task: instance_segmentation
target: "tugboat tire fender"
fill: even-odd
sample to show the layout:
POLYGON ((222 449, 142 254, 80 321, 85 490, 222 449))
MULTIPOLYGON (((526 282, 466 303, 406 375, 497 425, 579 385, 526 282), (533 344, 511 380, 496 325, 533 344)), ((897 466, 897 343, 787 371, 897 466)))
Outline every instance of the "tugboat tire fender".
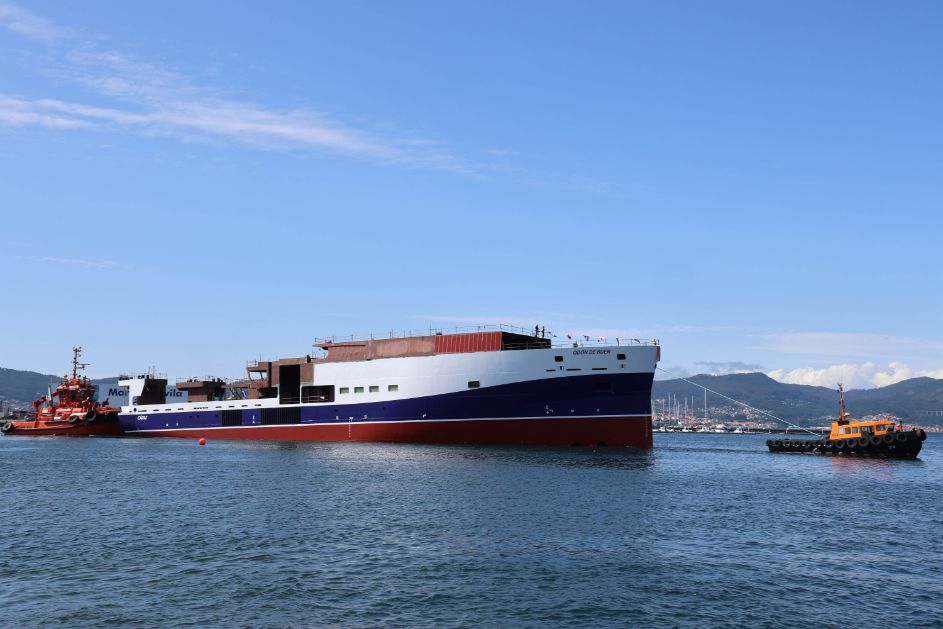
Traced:
POLYGON ((903 433, 898 433, 896 436, 896 441, 899 443, 904 443, 909 440, 907 434, 903 433))
POLYGON ((78 414, 73 414, 68 418, 68 422, 74 424, 78 422, 79 418, 78 414))
POLYGON ((881 437, 882 442, 889 445, 894 443, 895 439, 894 435, 890 434, 885 434, 885 435, 881 437))
POLYGON ((926 433, 924 429, 917 429, 917 437, 920 441, 924 441, 926 438, 926 433))
POLYGON ((857 439, 856 444, 858 447, 863 449, 868 447, 869 445, 869 438, 865 437, 862 437, 857 439))
POLYGON ((2 433, 7 433, 12 431, 14 427, 12 421, 7 421, 0 427, 0 431, 4 432, 2 433))
POLYGON ((878 436, 874 436, 870 437, 869 442, 871 446, 879 446, 882 442, 882 438, 878 436))
POLYGON ((85 415, 85 419, 86 423, 93 423, 98 417, 98 413, 94 409, 89 411, 85 415))

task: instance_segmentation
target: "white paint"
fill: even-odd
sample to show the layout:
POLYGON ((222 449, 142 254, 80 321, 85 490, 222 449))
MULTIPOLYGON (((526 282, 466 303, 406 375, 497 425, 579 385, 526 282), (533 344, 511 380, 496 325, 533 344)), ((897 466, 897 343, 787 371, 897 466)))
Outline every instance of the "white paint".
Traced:
MULTIPOLYGON (((656 367, 658 347, 651 345, 512 350, 386 358, 370 360, 314 363, 314 385, 335 385, 335 401, 292 406, 333 405, 384 402, 440 395, 468 390, 468 381, 478 380, 482 388, 514 383, 591 375, 653 373, 656 367), (394 383, 399 390, 391 392, 386 389, 394 383), (380 387, 378 392, 368 392, 371 385, 380 387), (363 387, 364 393, 354 393, 355 387, 363 387), (344 394, 338 392, 345 386, 351 392, 344 394), (556 362, 555 356, 563 356, 563 362, 556 362), (625 354, 625 360, 618 360, 618 354, 625 354), (606 369, 594 371, 593 367, 606 369)), ((137 412, 167 412, 243 408, 245 401, 234 400, 225 402, 175 403, 134 406, 137 412)), ((280 405, 276 397, 252 401, 256 407, 289 406, 280 405)), ((132 412, 131 407, 124 406, 122 412, 132 412)), ((137 381, 121 381, 133 384, 137 381)))

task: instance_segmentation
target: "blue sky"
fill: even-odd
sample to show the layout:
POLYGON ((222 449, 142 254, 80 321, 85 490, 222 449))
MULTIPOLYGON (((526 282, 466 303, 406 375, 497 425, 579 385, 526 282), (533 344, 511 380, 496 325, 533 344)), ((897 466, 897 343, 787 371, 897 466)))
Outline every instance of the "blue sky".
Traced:
POLYGON ((866 388, 921 374, 943 377, 941 219, 943 8, 937 3, 754 3, 257 2, 0 2, 0 216, 3 232, 0 366, 63 372, 72 344, 83 344, 94 376, 154 366, 173 375, 239 375, 247 358, 303 355, 317 336, 487 323, 544 324, 553 332, 661 339, 665 367, 683 373, 761 370, 785 381, 866 388))

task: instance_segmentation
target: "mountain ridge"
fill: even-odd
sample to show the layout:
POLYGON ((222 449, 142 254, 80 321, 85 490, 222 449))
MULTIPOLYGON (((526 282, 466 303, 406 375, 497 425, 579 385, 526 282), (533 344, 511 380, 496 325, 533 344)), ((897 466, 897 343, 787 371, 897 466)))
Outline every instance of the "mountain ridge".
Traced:
MULTIPOLYGON (((781 383, 760 372, 715 376, 702 374, 684 379, 658 380, 654 382, 652 396, 655 409, 670 395, 679 397, 694 396, 694 406, 700 408, 703 403, 703 390, 685 381, 690 381, 781 418, 799 423, 819 423, 824 418, 837 417, 839 413, 838 389, 808 385, 781 383)), ((943 411, 943 380, 926 377, 917 377, 875 389, 857 389, 845 391, 846 410, 853 418, 868 415, 889 415, 913 422, 928 424, 943 424, 943 416, 936 416, 930 413, 943 411)), ((736 405, 716 395, 708 392, 708 406, 720 407, 736 405)))

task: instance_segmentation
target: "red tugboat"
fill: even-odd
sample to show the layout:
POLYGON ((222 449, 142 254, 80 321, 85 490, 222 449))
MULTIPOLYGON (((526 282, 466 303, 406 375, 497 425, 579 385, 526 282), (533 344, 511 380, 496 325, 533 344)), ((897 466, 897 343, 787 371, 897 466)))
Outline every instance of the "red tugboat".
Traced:
POLYGON ((65 375, 54 392, 33 401, 34 413, 31 419, 19 420, 15 419, 5 421, 0 429, 7 436, 102 436, 119 435, 123 433, 118 420, 119 409, 109 406, 106 399, 104 405, 95 400, 95 387, 86 376, 79 376, 79 371, 88 365, 79 362, 82 347, 73 347, 73 368, 71 378, 65 375))

